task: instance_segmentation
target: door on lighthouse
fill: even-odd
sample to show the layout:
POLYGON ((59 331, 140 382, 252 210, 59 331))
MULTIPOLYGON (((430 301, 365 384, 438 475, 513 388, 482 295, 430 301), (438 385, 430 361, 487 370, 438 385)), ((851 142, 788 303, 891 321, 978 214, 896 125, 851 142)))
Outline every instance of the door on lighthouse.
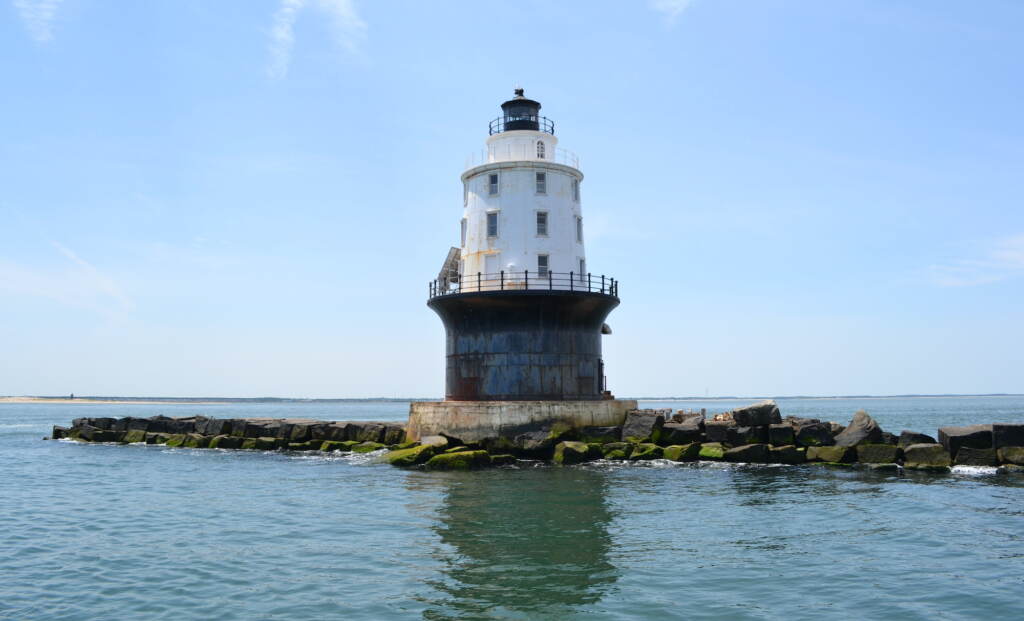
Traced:
POLYGON ((500 288, 499 261, 500 255, 485 255, 485 269, 484 280, 488 282, 483 286, 486 288, 500 288))

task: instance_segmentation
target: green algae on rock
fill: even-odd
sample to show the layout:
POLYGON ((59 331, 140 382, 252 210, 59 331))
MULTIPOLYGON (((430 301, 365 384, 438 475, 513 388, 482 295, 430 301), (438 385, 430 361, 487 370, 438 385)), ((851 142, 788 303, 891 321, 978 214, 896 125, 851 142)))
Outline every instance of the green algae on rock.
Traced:
POLYGON ((424 467, 429 470, 470 470, 480 468, 485 466, 489 466, 491 462, 489 454, 483 450, 472 450, 453 453, 443 453, 435 455, 426 462, 424 467))
POLYGON ((709 443, 703 443, 700 445, 699 456, 701 459, 714 460, 720 460, 724 457, 726 450, 724 444, 717 442, 711 442, 709 443))
POLYGON ((663 448, 663 458, 673 461, 691 461, 699 458, 701 445, 695 442, 682 445, 673 445, 663 448))

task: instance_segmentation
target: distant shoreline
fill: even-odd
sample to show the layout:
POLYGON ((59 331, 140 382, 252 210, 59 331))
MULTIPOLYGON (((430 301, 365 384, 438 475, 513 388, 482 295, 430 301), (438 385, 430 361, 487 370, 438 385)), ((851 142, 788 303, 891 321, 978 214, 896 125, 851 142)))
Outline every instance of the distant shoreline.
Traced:
MULTIPOLYGON (((384 402, 440 401, 440 398, 397 398, 393 397, 314 399, 265 397, 259 398, 183 397, 130 397, 108 396, 86 396, 71 398, 67 396, 0 396, 0 404, 5 403, 94 404, 189 405, 248 404, 300 404, 305 403, 318 404, 341 403, 384 402)), ((767 399, 793 399, 816 400, 919 398, 968 398, 991 397, 1024 397, 1022 393, 988 393, 986 394, 924 394, 815 396, 807 395, 785 396, 726 396, 704 397, 691 396, 681 397, 631 397, 639 401, 654 402, 675 401, 743 401, 767 399)))

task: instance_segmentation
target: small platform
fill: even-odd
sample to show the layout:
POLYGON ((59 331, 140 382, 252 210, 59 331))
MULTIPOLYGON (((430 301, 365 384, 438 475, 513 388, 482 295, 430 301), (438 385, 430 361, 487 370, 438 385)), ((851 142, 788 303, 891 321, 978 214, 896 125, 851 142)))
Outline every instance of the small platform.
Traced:
POLYGON ((475 443, 494 438, 512 438, 524 433, 548 429, 557 424, 563 424, 575 428, 591 426, 616 426, 622 424, 628 411, 637 408, 637 400, 605 400, 525 401, 444 401, 411 403, 406 440, 419 440, 424 436, 445 435, 458 438, 465 442, 475 443))

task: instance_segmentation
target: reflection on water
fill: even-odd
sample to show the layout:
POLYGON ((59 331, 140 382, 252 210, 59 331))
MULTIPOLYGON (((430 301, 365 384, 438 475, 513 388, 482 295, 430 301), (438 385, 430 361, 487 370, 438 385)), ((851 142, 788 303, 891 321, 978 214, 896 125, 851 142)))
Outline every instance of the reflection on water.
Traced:
POLYGON ((546 468, 445 475, 444 496, 434 529, 444 546, 437 551, 444 568, 441 576, 430 577, 429 584, 447 597, 433 601, 423 615, 427 619, 505 618, 510 619, 561 618, 579 607, 599 601, 618 579, 618 571, 608 560, 612 544, 608 529, 612 516, 606 503, 607 474, 585 469, 546 468))

